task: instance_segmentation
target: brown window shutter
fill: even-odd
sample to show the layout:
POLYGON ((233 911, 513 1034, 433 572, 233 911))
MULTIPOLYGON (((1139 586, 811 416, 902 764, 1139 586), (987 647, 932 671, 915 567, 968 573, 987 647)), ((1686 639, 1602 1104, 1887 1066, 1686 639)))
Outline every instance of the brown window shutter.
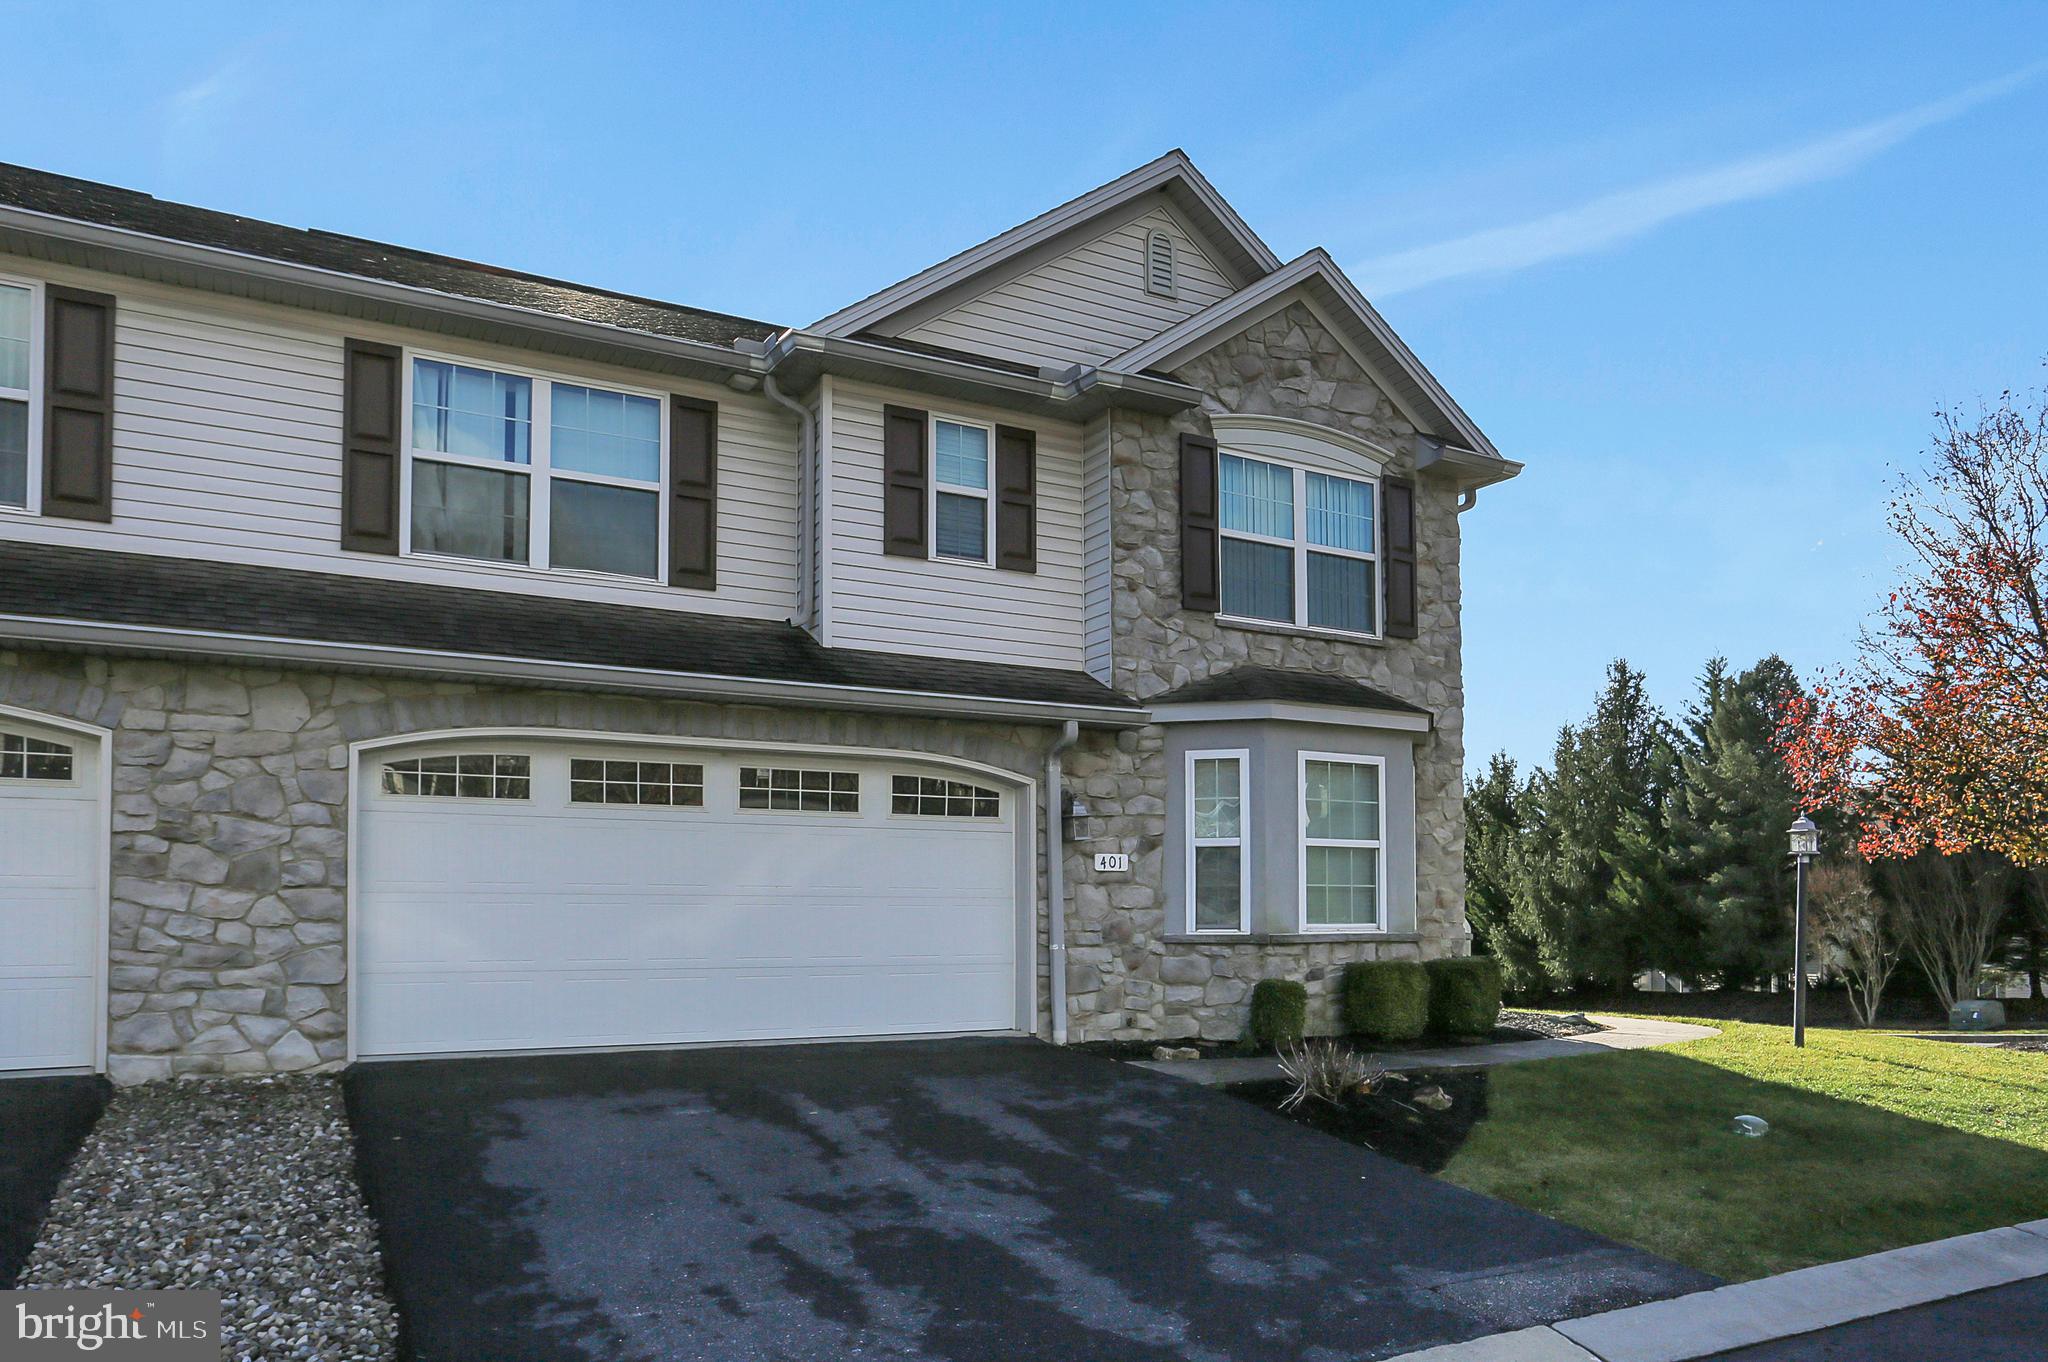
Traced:
POLYGON ((44 455, 42 513, 47 516, 101 522, 113 519, 112 419, 115 298, 111 296, 52 285, 46 288, 44 455))
POLYGON ((1415 486, 1410 479, 1384 478, 1382 484, 1384 525, 1385 633, 1388 637, 1415 638, 1418 634, 1418 615, 1414 500, 1415 486))
POLYGON ((996 507, 996 567, 1034 573, 1036 564, 1035 431, 999 426, 996 431, 995 469, 996 507))
POLYGON ((679 587, 711 591, 716 585, 717 533, 717 404, 673 394, 669 399, 671 412, 670 457, 671 479, 670 536, 670 584, 679 587))
POLYGON ((349 551, 395 555, 401 550, 400 512, 402 373, 402 356, 398 347, 352 339, 345 341, 343 399, 343 450, 340 546, 349 551))
POLYGON ((1189 610, 1215 612, 1220 609, 1219 519, 1217 445, 1214 439, 1184 432, 1180 438, 1181 557, 1182 561, 1182 607, 1189 610))
POLYGON ((883 462, 884 466, 883 513, 884 552, 889 555, 927 557, 927 508, 929 496, 928 425, 926 412, 893 406, 884 407, 883 462))

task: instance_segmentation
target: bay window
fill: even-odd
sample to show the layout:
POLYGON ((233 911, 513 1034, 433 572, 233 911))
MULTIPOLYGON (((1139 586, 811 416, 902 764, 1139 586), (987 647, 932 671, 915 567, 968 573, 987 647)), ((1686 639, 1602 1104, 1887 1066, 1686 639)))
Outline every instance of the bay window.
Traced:
POLYGON ((932 543, 936 557, 988 564, 993 533, 993 498, 991 494, 991 459, 994 431, 988 426, 934 417, 931 446, 934 454, 932 485, 932 543))
POLYGON ((28 285, 0 280, 0 508, 30 510, 34 436, 33 410, 36 404, 34 362, 37 311, 35 291, 28 285))
POLYGON ((1300 754, 1300 927, 1304 932, 1382 930, 1385 925, 1382 909, 1383 863, 1383 759, 1307 752, 1300 754))
POLYGON ((1247 798, 1248 750, 1194 751, 1187 755, 1186 778, 1188 830, 1187 896, 1189 933, 1249 931, 1250 913, 1247 798))
POLYGON ((653 579, 661 578, 664 516, 662 399, 655 397, 493 370, 417 355, 411 361, 409 517, 412 552, 653 579))
POLYGON ((1360 635, 1376 635, 1379 630, 1375 483, 1226 453, 1219 455, 1221 611, 1227 617, 1360 635))

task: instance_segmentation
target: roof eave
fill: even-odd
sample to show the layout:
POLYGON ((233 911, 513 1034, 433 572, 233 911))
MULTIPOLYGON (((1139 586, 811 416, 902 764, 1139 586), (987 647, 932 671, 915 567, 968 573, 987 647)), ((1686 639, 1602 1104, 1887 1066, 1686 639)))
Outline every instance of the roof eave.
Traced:
POLYGON ((0 204, 0 250, 48 255, 60 263, 380 321, 441 331, 486 328, 548 338, 558 346, 604 358, 629 355, 637 365, 715 379, 759 368, 758 357, 733 347, 682 339, 318 267, 0 204))
POLYGON ((1089 369, 1058 377, 1030 375, 897 348, 876 342, 792 330, 770 341, 763 363, 786 391, 801 392, 825 374, 975 400, 986 400, 1031 413, 1081 421, 1111 406, 1170 414, 1198 406, 1203 398, 1199 388, 1142 374, 1089 369))
POLYGON ((426 649, 99 622, 66 618, 0 615, 0 639, 27 646, 162 657, 259 659, 302 666, 327 666, 388 674, 488 680, 716 702, 808 706, 880 712, 913 712, 945 717, 1048 724, 1072 721, 1095 727, 1129 727, 1144 724, 1147 712, 1143 708, 952 693, 921 692, 865 686, 653 670, 426 649))

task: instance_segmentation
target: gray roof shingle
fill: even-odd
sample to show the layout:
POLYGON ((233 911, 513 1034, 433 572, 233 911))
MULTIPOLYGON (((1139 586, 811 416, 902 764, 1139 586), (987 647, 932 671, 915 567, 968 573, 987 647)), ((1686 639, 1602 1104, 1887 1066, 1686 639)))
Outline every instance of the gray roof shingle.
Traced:
POLYGON ((1267 701, 1331 705, 1385 710, 1430 716, 1427 710, 1374 687, 1339 675, 1250 665, 1242 665, 1190 683, 1149 700, 1149 705, 1267 701))
POLYGON ((301 265, 675 339, 728 347, 740 339, 763 340, 786 329, 771 323, 664 302, 330 232, 294 228, 237 215, 160 200, 148 194, 0 162, 0 205, 301 265))
POLYGON ((796 625, 482 590, 146 555, 0 541, 0 614, 405 649, 641 670, 1132 710, 1140 707, 1083 672, 825 647, 796 625))

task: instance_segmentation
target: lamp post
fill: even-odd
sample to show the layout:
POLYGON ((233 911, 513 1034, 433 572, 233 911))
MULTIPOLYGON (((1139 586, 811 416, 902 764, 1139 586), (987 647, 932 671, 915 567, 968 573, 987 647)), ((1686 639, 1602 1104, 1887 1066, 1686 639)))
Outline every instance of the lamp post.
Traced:
POLYGON ((1790 852, 1795 861, 1795 965, 1793 986, 1794 1046, 1804 1048, 1807 982, 1805 966, 1805 888, 1807 864, 1818 854, 1819 830, 1811 819, 1802 814, 1789 829, 1790 852))

